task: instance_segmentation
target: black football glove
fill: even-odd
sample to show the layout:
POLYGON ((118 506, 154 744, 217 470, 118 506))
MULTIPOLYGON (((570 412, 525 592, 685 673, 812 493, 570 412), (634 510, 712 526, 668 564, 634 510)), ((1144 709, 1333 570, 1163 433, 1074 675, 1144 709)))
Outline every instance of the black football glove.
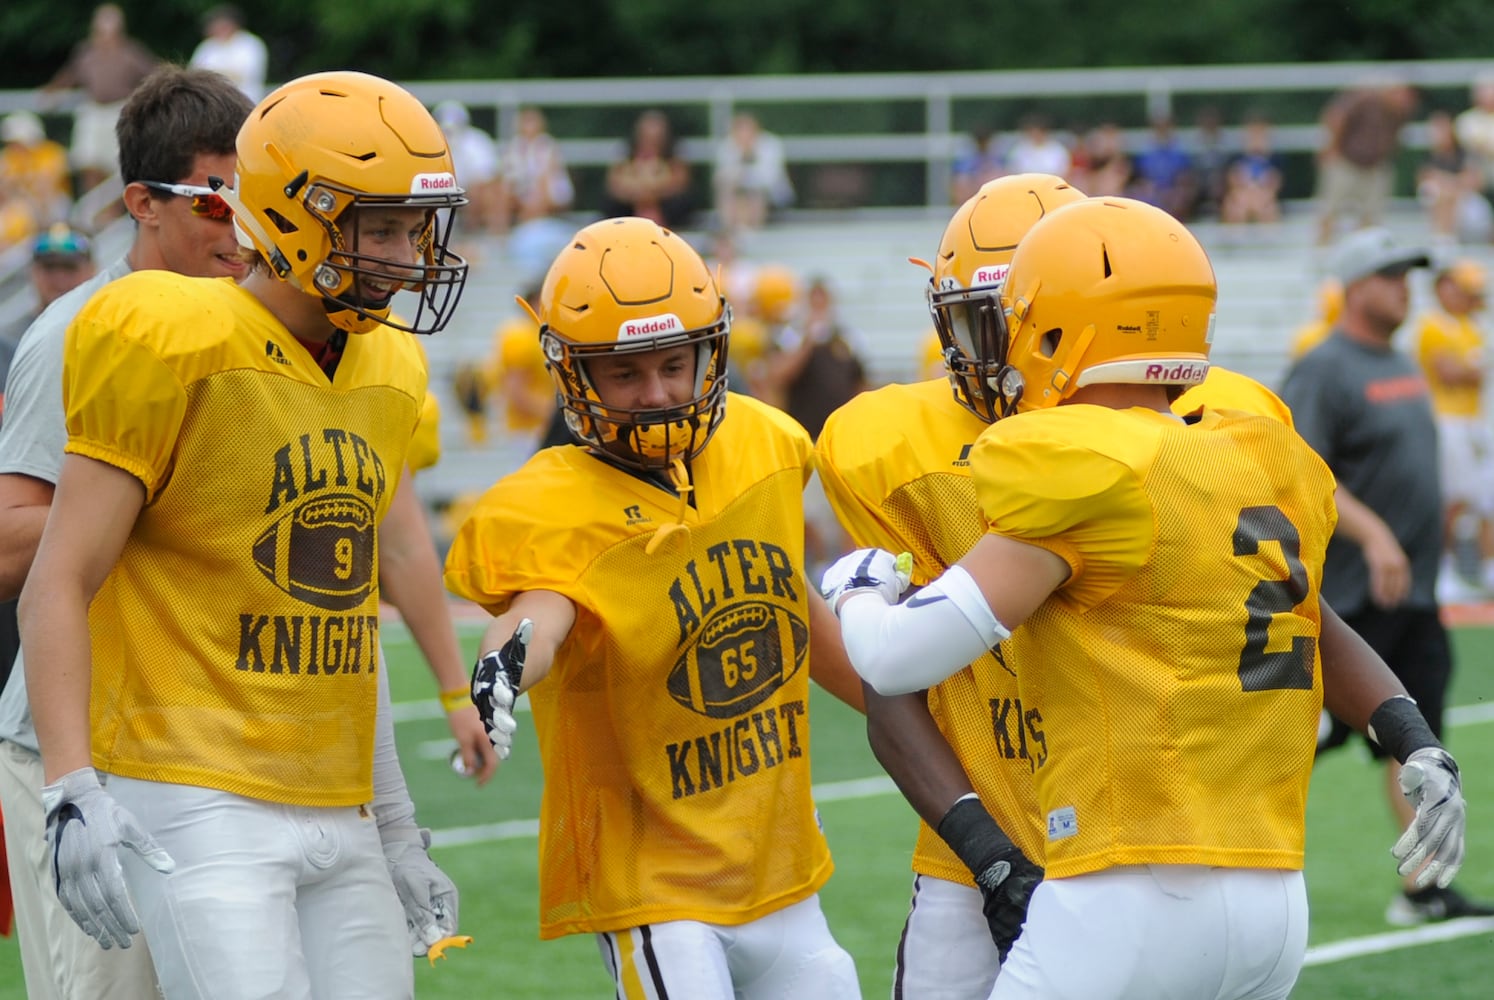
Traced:
POLYGON ((1032 894, 1044 876, 1044 869, 1030 862, 1014 845, 974 876, 982 897, 982 909, 1002 963, 1021 933, 1032 894))
POLYGON ((1003 963, 1022 930, 1032 893, 1044 877, 1044 870, 1027 859, 1020 849, 1007 837, 973 792, 956 801, 939 823, 937 833, 955 852, 970 870, 982 897, 982 909, 1000 958, 1003 963))
POLYGON ((502 648, 482 655, 474 666, 471 682, 471 697, 480 714, 490 740, 499 758, 506 761, 510 753, 517 724, 513 713, 533 628, 533 621, 525 617, 502 648))

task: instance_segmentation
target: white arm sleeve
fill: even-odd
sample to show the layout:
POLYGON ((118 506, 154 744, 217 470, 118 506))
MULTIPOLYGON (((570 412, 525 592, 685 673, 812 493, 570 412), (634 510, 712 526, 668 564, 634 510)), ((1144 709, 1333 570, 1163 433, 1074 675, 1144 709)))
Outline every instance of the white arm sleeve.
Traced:
POLYGON ((1010 634, 992 613, 976 583, 965 570, 956 565, 900 605, 888 606, 875 591, 854 594, 841 605, 840 618, 844 646, 857 673, 882 695, 909 693, 931 687, 968 665, 1010 634))
POLYGON ((419 841, 420 835, 415 820, 415 811, 397 754, 388 677, 388 663, 381 646, 379 653, 379 669, 375 739, 372 774, 374 798, 372 808, 383 842, 387 843, 393 839, 419 841))

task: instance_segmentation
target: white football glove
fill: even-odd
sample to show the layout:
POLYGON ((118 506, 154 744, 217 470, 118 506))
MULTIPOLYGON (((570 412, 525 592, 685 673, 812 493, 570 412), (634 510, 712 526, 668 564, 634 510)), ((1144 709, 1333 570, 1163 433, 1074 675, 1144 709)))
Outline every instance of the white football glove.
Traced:
POLYGON ((395 837, 384 841, 383 848, 393 882, 405 914, 413 956, 425 956, 430 946, 442 939, 456 934, 458 923, 458 891, 452 880, 429 858, 430 830, 421 828, 417 830, 418 841, 395 837))
POLYGON ((116 945, 128 949, 132 936, 140 931, 139 920, 128 891, 118 854, 119 847, 130 848, 159 873, 170 874, 175 868, 173 859, 140 825, 134 816, 103 790, 93 767, 83 767, 40 789, 46 817, 46 839, 50 854, 56 890, 63 907, 80 928, 107 950, 116 945))
POLYGON ((511 752, 514 732, 517 728, 513 710, 533 628, 532 619, 521 619, 514 633, 501 649, 483 654, 474 667, 471 684, 472 699, 479 712, 490 740, 500 760, 506 760, 511 752))
POLYGON ((843 556, 826 570, 821 580, 821 593, 837 616, 844 598, 857 592, 876 592, 889 605, 896 604, 900 596, 911 580, 912 556, 908 552, 897 556, 885 550, 865 547, 843 556))
POLYGON ((1410 753, 1401 769, 1399 781, 1403 794, 1416 811, 1412 822, 1390 852, 1399 862, 1398 873, 1405 876, 1425 865, 1415 878, 1415 885, 1422 888, 1435 880, 1437 886, 1445 888, 1453 881, 1463 862, 1466 804, 1461 794, 1459 768, 1452 756, 1440 747, 1425 747, 1410 753))

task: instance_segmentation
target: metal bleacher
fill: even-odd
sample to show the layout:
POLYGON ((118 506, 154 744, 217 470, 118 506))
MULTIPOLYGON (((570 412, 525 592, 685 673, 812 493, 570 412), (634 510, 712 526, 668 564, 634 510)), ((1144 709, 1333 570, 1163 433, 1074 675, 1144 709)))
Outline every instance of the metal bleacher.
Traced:
MULTIPOLYGON (((619 154, 633 110, 661 106, 695 124, 683 131, 682 154, 705 173, 735 110, 750 107, 768 122, 781 113, 800 124, 780 129, 791 165, 803 169, 854 167, 867 173, 900 172, 899 203, 873 207, 801 210, 739 240, 738 253, 747 261, 784 263, 802 275, 828 278, 844 320, 864 341, 874 381, 912 378, 917 349, 930 324, 923 303, 923 275, 906 258, 931 256, 948 215, 949 168, 973 117, 993 109, 1100 104, 1122 124, 1130 148, 1139 147, 1151 115, 1178 111, 1183 142, 1195 138, 1181 111, 1202 101, 1271 101, 1277 150, 1307 162, 1321 140, 1316 113, 1332 92, 1372 79, 1404 80, 1442 107, 1466 100, 1468 83, 1494 63, 1470 60, 1427 60, 1414 62, 1191 66, 900 74, 834 74, 692 78, 425 81, 407 84, 425 103, 456 99, 470 107, 475 121, 496 123, 499 137, 509 136, 519 107, 535 105, 572 124, 555 130, 568 164, 592 177, 619 154)), ((1289 201, 1284 221, 1272 227, 1230 228, 1206 221, 1194 227, 1217 267, 1220 301, 1215 352, 1219 361, 1273 384, 1280 379, 1293 330, 1311 317, 1324 263, 1315 243, 1310 201, 1289 201)), ((463 302, 450 328, 427 342, 434 386, 443 405, 443 462, 420 478, 421 495, 435 502, 482 486, 523 459, 522 445, 500 442, 470 445, 449 386, 457 365, 487 355, 494 329, 515 310, 512 295, 538 271, 534 246, 524 251, 500 236, 478 236, 464 242, 474 268, 463 302)), ((0 261, 0 319, 23 308, 25 293, 17 262, 0 261)), ((1398 201, 1388 221, 1408 241, 1426 240, 1423 215, 1413 200, 1398 201)), ((0 111, 37 107, 35 91, 0 91, 0 111)), ((1411 157, 1425 148, 1425 126, 1412 123, 1402 135, 1411 157)), ((580 213, 564 222, 559 240, 587 219, 580 213)), ((711 237, 703 230, 685 234, 706 251, 711 237)), ((1470 247, 1462 251, 1489 264, 1488 247, 1470 247)), ((101 260, 113 259, 112 240, 100 240, 101 260)), ((1225 143, 1238 142, 1238 125, 1226 124, 1225 143)), ((1426 300, 1427 289, 1417 283, 1415 308, 1426 300)))
MULTIPOLYGON (((802 276, 820 275, 828 279, 844 322, 861 337, 874 382, 916 379, 917 348, 931 326, 922 295, 927 273, 907 262, 909 257, 931 257, 947 218, 947 208, 803 213, 738 239, 738 254, 751 263, 783 263, 802 276)), ((1310 203, 1289 204, 1284 220, 1272 227, 1230 227, 1206 220, 1191 227, 1211 254, 1220 288, 1214 357, 1218 362, 1274 386, 1280 383, 1295 330, 1313 318, 1319 286, 1327 267, 1324 251, 1314 246, 1316 223, 1310 203)), ((506 251, 502 238, 486 237, 475 242, 472 277, 455 321, 427 344, 434 384, 447 414, 457 413, 450 389, 451 374, 460 362, 485 357, 495 328, 517 310, 511 299, 525 270, 506 251)), ((524 453, 501 441, 471 446, 459 419, 443 420, 443 460, 437 468, 422 474, 421 495, 438 501, 482 486, 523 459, 524 453)), ((1393 205, 1387 224, 1407 243, 1426 245, 1428 235, 1422 210, 1412 201, 1402 199, 1393 205)), ((1425 274, 1413 279, 1413 314, 1428 304, 1430 292, 1425 274)), ((1457 251, 1494 267, 1494 247, 1461 247, 1457 251)), ((706 232, 686 233, 703 251, 709 249, 706 232)))

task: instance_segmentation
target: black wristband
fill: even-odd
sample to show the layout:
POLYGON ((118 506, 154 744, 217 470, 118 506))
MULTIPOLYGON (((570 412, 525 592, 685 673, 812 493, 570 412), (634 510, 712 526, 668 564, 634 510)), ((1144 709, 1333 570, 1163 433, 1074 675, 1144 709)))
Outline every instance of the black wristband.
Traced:
POLYGON ((1371 715, 1368 726, 1368 736, 1399 762, 1403 763, 1412 752, 1427 747, 1442 747, 1413 699, 1398 695, 1386 700, 1371 715))
POLYGON ((938 823, 937 832, 975 876, 979 877, 997 860, 1010 857, 1010 852, 1015 851, 1015 845, 1001 830, 996 822, 977 797, 972 795, 959 799, 938 823))

